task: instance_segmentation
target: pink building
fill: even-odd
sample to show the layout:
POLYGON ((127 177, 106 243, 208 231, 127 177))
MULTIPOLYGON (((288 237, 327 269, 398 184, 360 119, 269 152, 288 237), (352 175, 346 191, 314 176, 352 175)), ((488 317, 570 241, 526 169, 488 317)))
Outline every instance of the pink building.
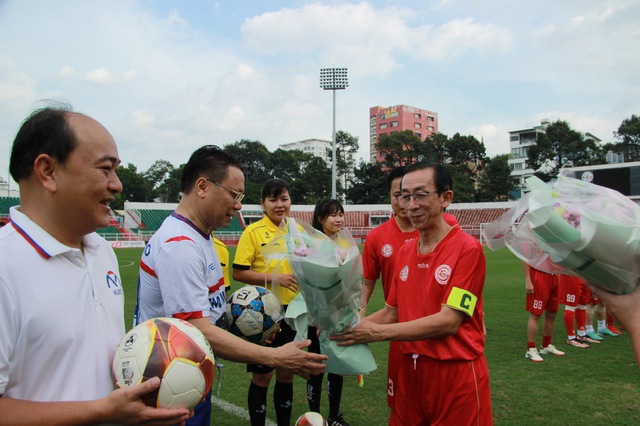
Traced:
POLYGON ((405 105, 398 105, 389 107, 376 106, 370 108, 370 163, 382 161, 382 158, 375 147, 381 135, 388 134, 399 131, 411 130, 423 141, 431 134, 438 132, 438 113, 405 105))

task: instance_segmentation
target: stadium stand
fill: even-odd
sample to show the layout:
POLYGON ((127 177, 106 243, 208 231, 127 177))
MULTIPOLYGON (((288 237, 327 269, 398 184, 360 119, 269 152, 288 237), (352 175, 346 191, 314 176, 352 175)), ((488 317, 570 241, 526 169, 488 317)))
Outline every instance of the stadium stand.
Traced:
MULTIPOLYGON (((156 231, 165 219, 176 208, 178 204, 160 203, 137 203, 125 202, 125 211, 120 211, 121 221, 113 214, 108 227, 99 229, 98 233, 109 239, 134 240, 146 239, 156 231)), ((490 223, 515 205, 515 201, 505 203, 476 203, 452 204, 446 211, 455 216, 463 230, 480 240, 481 228, 482 224, 490 223)), ((392 212, 389 205, 345 205, 345 224, 356 240, 363 241, 370 230, 379 225, 390 218, 392 212)), ((258 205, 244 205, 243 210, 236 215, 228 227, 215 231, 216 236, 226 243, 235 243, 246 226, 262 217, 262 208, 258 205)), ((312 223, 314 205, 294 205, 291 211, 291 217, 312 223)), ((19 204, 19 197, 0 197, 0 221, 8 221, 9 207, 19 204)))
MULTIPOLYGON (((505 203, 476 203, 452 204, 447 211, 456 217, 462 229, 480 240, 481 225, 491 222, 515 205, 515 201, 505 203)), ((176 208, 178 204, 158 203, 141 203, 125 202, 125 226, 140 236, 148 236, 155 232, 165 218, 176 208)), ((391 210, 389 205, 345 205, 345 224, 357 241, 363 241, 370 230, 387 220, 391 217, 391 210)), ((254 205, 246 204, 241 211, 233 219, 229 226, 215 231, 215 235, 227 244, 232 244, 236 243, 245 226, 262 218, 262 209, 260 205, 254 205)), ((293 205, 291 211, 291 217, 312 223, 314 205, 293 205)))
POLYGON ((19 205, 19 198, 17 197, 0 197, 0 216, 5 216, 9 214, 9 210, 11 206, 19 205))
POLYGON ((165 219, 172 213, 173 209, 167 210, 138 209, 137 211, 141 221, 140 229, 153 232, 157 231, 162 224, 165 219))
POLYGON ((99 229, 95 231, 100 235, 106 238, 112 237, 112 236, 116 234, 120 234, 118 228, 111 226, 106 226, 108 227, 99 228, 99 229))
POLYGON ((9 222, 9 210, 11 206, 19 205, 19 197, 0 197, 0 222, 5 223, 5 224, 9 222))

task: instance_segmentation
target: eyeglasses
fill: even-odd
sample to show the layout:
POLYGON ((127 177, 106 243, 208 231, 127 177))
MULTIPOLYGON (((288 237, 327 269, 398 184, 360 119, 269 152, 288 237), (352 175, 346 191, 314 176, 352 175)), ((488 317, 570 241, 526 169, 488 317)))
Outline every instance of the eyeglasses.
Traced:
POLYGON ((396 199, 399 204, 405 206, 409 204, 412 197, 417 204, 423 204, 429 196, 438 192, 436 191, 424 191, 422 192, 418 192, 411 194, 404 194, 396 195, 396 199))
POLYGON ((224 185, 209 178, 206 178, 207 181, 214 183, 214 184, 223 188, 227 190, 234 197, 234 201, 237 202, 241 202, 245 195, 244 193, 236 191, 224 185))

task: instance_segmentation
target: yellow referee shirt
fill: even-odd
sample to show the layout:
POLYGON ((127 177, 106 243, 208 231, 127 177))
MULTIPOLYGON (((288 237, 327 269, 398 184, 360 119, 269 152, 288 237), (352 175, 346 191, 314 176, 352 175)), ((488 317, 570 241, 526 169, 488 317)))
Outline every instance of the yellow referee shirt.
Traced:
MULTIPOLYGON (((234 269, 249 270, 261 273, 271 274, 277 270, 282 274, 291 274, 292 270, 288 262, 273 260, 269 261, 262 255, 261 250, 262 247, 272 241, 278 228, 266 215, 262 219, 246 227, 242 234, 238 243, 233 264, 234 269)), ((281 288, 279 292, 281 296, 281 304, 286 305, 299 293, 291 291, 285 288, 281 288)), ((266 288, 271 289, 271 284, 268 284, 266 288)))
MULTIPOLYGON (((224 280, 225 288, 228 293, 229 288, 230 290, 231 284, 229 262, 229 252, 227 247, 225 243, 218 239, 213 236, 213 243, 219 259, 222 268, 224 280)), ((229 296, 229 294, 226 295, 229 296)))

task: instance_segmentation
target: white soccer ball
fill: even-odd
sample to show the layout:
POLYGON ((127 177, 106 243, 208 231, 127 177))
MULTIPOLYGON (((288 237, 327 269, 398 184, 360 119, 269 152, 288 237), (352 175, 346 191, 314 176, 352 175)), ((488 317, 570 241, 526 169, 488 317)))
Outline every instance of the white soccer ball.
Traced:
POLYGON ((298 418, 294 426, 328 426, 328 422, 327 422, 322 415, 316 412, 307 412, 298 418))
POLYGON ((212 385, 215 369, 215 358, 208 341, 199 329, 185 321, 173 318, 156 318, 144 322, 136 326, 125 335, 116 350, 113 362, 113 371, 118 387, 133 386, 143 382, 155 376, 161 378, 161 385, 157 390, 142 397, 145 404, 156 407, 184 407, 191 409, 204 400, 212 385))
POLYGON ((251 342, 259 344, 265 344, 279 328, 279 322, 283 317, 283 309, 281 304, 275 295, 265 288, 257 286, 248 285, 235 291, 227 300, 227 327, 230 332, 251 342))

